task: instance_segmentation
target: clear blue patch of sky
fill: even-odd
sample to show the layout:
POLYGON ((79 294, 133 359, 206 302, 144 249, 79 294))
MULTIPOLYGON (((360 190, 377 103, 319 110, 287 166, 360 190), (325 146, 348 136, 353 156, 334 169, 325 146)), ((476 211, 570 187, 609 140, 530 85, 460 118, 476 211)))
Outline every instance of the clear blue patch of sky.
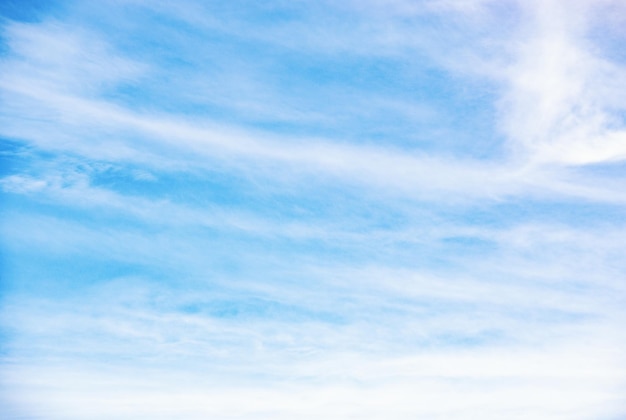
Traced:
POLYGON ((147 276, 157 279, 167 279, 168 275, 165 266, 138 261, 123 261, 105 256, 100 257, 79 252, 54 252, 36 243, 31 243, 31 249, 26 249, 18 245, 4 243, 3 248, 3 259, 5 263, 2 269, 3 279, 3 292, 9 294, 22 294, 35 297, 56 298, 64 296, 84 293, 90 287, 120 277, 147 276))
POLYGON ((0 3, 0 16, 5 19, 9 19, 14 21, 27 22, 36 22, 61 12, 65 2, 52 0, 2 0, 0 3))
POLYGON ((224 319, 235 319, 243 321, 257 318, 293 322, 315 321, 336 324, 345 322, 341 314, 318 310, 314 310, 309 307, 301 307, 290 304, 254 297, 249 297, 241 299, 202 301, 185 304, 177 309, 185 313, 206 315, 217 318, 224 319))
POLYGON ((25 155, 29 149, 27 145, 23 142, 0 137, 0 176, 5 176, 21 172, 25 166, 29 163, 29 159, 25 155))

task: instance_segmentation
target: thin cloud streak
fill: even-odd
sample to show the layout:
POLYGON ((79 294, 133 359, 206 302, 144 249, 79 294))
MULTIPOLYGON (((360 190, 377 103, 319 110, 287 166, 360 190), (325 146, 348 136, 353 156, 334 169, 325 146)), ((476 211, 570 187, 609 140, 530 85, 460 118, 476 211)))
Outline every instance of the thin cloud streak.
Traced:
MULTIPOLYGON (((116 106, 30 89, 29 95, 54 105, 60 115, 72 115, 75 124, 89 126, 100 125, 105 133, 108 127, 117 130, 136 130, 153 141, 159 138, 166 151, 184 148, 187 152, 176 161, 158 155, 157 160, 164 160, 166 167, 180 168, 191 164, 184 156, 202 156, 226 165, 234 165, 238 169, 247 164, 248 168, 256 166, 272 168, 274 162, 285 165, 289 171, 308 172, 346 179, 351 183, 364 184, 380 188, 390 187, 402 193, 428 196, 429 192, 449 194, 454 191, 460 199, 473 196, 492 198, 541 190, 605 201, 624 201, 623 195, 613 190, 603 191, 596 185, 586 188, 553 176, 551 172, 525 165, 516 168, 511 162, 490 164, 483 162, 441 160, 430 157, 411 156, 404 153, 373 147, 334 144, 327 141, 298 139, 295 143, 284 138, 280 141, 230 128, 217 126, 200 126, 166 118, 137 115, 116 106)), ((142 149, 155 144, 139 144, 134 147, 123 146, 121 156, 103 156, 110 159, 120 158, 141 163, 150 157, 150 152, 142 149)), ((92 144, 66 144, 69 152, 91 155, 100 155, 99 148, 94 149, 92 144)), ((10 134, 19 138, 23 136, 19 127, 10 134)), ((201 160, 194 165, 196 170, 203 165, 201 160)), ((58 143, 52 138, 52 147, 58 147, 58 143)), ((107 152, 115 151, 115 146, 107 152)))

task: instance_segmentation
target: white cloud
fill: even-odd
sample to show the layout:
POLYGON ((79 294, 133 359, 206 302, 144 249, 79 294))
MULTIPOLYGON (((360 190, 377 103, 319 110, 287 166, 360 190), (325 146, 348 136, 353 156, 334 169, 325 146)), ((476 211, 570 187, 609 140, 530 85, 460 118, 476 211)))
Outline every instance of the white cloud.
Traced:
POLYGON ((120 419, 141 417, 228 418, 250 419, 265 418, 351 418, 377 419, 422 417, 456 419, 475 417, 486 419, 514 418, 563 419, 581 419, 617 416, 624 409, 618 384, 624 373, 623 363, 618 366, 619 353, 601 341, 588 345, 578 343, 532 350, 478 352, 426 353, 408 358, 370 358, 352 354, 321 354, 309 361, 289 362, 285 359, 276 363, 256 359, 257 369, 267 363, 290 377, 287 385, 283 380, 269 381, 241 380, 236 369, 220 379, 209 379, 210 366, 195 372, 180 369, 174 372, 157 368, 110 366, 13 366, 4 373, 15 385, 9 397, 29 409, 31 415, 45 415, 51 419, 97 419, 112 415, 120 419), (596 356, 601 353, 606 355, 601 359, 596 356), (25 404, 37 400, 37 405, 25 404))
POLYGON ((13 175, 0 179, 0 185, 4 191, 9 192, 22 194, 36 192, 44 190, 47 186, 46 181, 25 176, 19 175, 13 175))
POLYGON ((40 23, 22 23, 10 22, 2 27, 10 52, 16 55, 16 59, 9 61, 3 60, 3 71, 11 75, 21 75, 28 78, 31 83, 54 89, 61 88, 69 92, 79 92, 83 94, 92 94, 101 92, 104 87, 111 84, 138 78, 148 70, 146 65, 115 54, 107 43, 87 30, 53 20, 40 23))
POLYGON ((615 104, 623 109, 623 95, 619 87, 626 81, 626 72, 623 68, 594 53, 594 46, 587 35, 592 25, 601 25, 601 22, 594 22, 589 16, 594 14, 594 3, 579 1, 565 3, 560 1, 528 2, 527 12, 530 17, 514 45, 517 57, 511 64, 508 72, 509 86, 502 102, 504 132, 512 141, 512 147, 527 155, 532 162, 539 163, 575 165, 616 161, 626 159, 626 129, 615 104))

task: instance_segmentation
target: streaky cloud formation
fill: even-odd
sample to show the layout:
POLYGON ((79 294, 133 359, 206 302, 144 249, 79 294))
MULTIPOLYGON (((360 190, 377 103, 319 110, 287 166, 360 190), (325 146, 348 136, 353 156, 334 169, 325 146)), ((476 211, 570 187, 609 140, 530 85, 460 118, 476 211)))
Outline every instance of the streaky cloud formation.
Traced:
POLYGON ((626 304, 626 218, 626 128, 624 4, 615 0, 406 0, 326 2, 109 1, 97 2, 59 1, 0 4, 0 188, 2 192, 0 232, 0 417, 8 419, 350 419, 617 419, 626 416, 626 304))

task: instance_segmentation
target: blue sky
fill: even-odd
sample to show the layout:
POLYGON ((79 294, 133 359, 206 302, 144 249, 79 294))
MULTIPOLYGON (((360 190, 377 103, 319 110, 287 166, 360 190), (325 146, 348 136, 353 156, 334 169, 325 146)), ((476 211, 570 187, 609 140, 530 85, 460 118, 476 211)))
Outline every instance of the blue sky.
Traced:
POLYGON ((2 1, 0 25, 0 417, 8 419, 492 419, 616 419, 626 417, 626 216, 626 8, 620 0, 510 0, 178 1, 115 0, 95 2, 67 1, 2 1))

